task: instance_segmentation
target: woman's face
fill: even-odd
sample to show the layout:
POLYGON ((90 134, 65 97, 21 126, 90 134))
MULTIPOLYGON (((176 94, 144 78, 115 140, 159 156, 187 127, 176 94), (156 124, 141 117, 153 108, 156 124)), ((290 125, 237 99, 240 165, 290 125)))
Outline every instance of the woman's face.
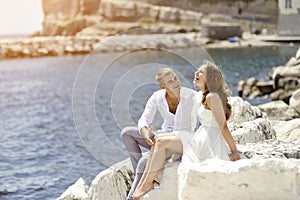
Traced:
POLYGON ((194 85, 201 87, 202 86, 206 83, 206 71, 204 66, 200 66, 202 67, 199 67, 197 71, 195 72, 194 79, 193 81, 194 85))

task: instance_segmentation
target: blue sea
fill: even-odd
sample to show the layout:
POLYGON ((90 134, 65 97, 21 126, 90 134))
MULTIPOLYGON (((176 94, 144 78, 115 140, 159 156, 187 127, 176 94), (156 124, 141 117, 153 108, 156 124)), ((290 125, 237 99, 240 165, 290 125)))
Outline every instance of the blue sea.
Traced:
MULTIPOLYGON (((279 47, 257 47, 233 49, 209 49, 204 57, 198 53, 204 51, 194 48, 179 50, 175 53, 168 51, 143 51, 124 53, 112 53, 74 56, 32 58, 4 60, 0 61, 0 153, 0 199, 6 200, 23 199, 56 199, 81 176, 89 185, 95 176, 110 165, 128 157, 122 146, 119 135, 122 128, 127 125, 135 125, 142 112, 147 99, 153 91, 159 88, 155 82, 154 75, 158 68, 166 66, 174 68, 181 78, 183 85, 191 87, 195 69, 205 57, 212 59, 221 69, 234 97, 238 94, 236 88, 239 80, 254 76, 262 80, 268 80, 268 74, 274 66, 284 65, 296 52, 299 47, 293 46, 283 46, 279 47)), ((269 101, 266 97, 253 100, 249 100, 253 105, 269 101)), ((158 127, 159 119, 153 123, 158 127)))

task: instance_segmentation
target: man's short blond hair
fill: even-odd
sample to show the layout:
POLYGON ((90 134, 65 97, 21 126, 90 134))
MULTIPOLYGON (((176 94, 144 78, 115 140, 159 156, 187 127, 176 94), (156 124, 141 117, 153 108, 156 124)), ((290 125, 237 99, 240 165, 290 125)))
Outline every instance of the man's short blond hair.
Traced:
POLYGON ((168 68, 162 68, 160 69, 159 69, 156 75, 156 79, 159 84, 164 84, 164 82, 163 78, 166 76, 172 74, 170 73, 174 73, 174 71, 172 69, 168 68))

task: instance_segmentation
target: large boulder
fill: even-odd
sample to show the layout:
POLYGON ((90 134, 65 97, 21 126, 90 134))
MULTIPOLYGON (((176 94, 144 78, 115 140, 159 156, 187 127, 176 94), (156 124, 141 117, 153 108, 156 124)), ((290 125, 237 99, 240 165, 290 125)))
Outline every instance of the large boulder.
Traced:
POLYGON ((285 91, 294 90, 300 88, 300 82, 299 77, 282 77, 284 78, 280 78, 277 83, 276 88, 278 89, 282 88, 281 89, 287 90, 285 91))
POLYGON ((239 97, 230 97, 229 102, 232 106, 232 115, 228 121, 228 126, 233 136, 235 141, 239 144, 253 143, 256 142, 272 139, 276 138, 275 132, 268 120, 266 118, 266 114, 261 111, 257 106, 253 106, 248 102, 239 97))
POLYGON ((178 168, 178 162, 172 163, 166 166, 160 183, 160 187, 153 190, 146 194, 142 199, 145 200, 158 200, 156 199, 172 200, 177 199, 182 200, 187 199, 191 200, 206 199, 229 199, 271 199, 296 199, 300 197, 300 160, 292 159, 266 158, 258 157, 254 159, 244 159, 239 161, 233 162, 214 159, 210 159, 202 163, 187 164, 181 163, 178 168), (267 190, 269 194, 265 194, 267 190))
POLYGON ((256 143, 260 141, 270 140, 271 139, 275 139, 276 135, 274 130, 272 126, 268 120, 261 118, 259 118, 252 121, 242 123, 240 127, 236 129, 231 131, 231 133, 236 143, 241 144, 252 143, 256 143))
POLYGON ((260 158, 266 159, 269 158, 279 158, 288 159, 286 158, 300 159, 300 142, 298 141, 288 141, 288 142, 276 140, 269 140, 267 141, 263 141, 255 143, 248 143, 245 145, 237 145, 238 150, 243 153, 241 154, 245 156, 245 157, 253 159, 260 158))
POLYGON ((292 95, 289 101, 290 106, 294 109, 300 114, 300 89, 299 89, 295 91, 292 95))
MULTIPOLYGON (((290 59, 286 64, 286 66, 290 67, 291 66, 295 66, 300 64, 300 58, 291 57, 290 59)), ((298 51, 297 54, 299 51, 298 49, 298 51)))
POLYGON ((232 106, 232 114, 229 120, 228 119, 228 123, 238 124, 242 124, 243 122, 252 121, 258 118, 266 118, 266 116, 258 107, 254 106, 253 106, 248 102, 239 97, 230 97, 229 100, 229 102, 232 106))
POLYGON ((300 142, 300 118, 297 118, 292 120, 286 121, 272 121, 271 123, 276 133, 277 139, 280 141, 290 142, 294 142, 295 141, 300 142))
POLYGON ((190 164, 186 165, 182 163, 179 167, 178 172, 178 199, 182 200, 186 199, 193 200, 203 199, 208 200, 223 199, 221 200, 244 199, 262 199, 266 200, 283 199, 288 199, 292 200, 300 198, 300 160, 290 159, 283 159, 272 158, 268 159, 245 159, 234 162, 211 159, 201 163, 190 164))
POLYGON ((76 199, 81 200, 88 200, 88 193, 87 193, 89 188, 88 187, 85 181, 81 178, 79 178, 76 183, 69 187, 57 200, 72 200, 76 199))
POLYGON ((89 198, 95 200, 101 199, 110 200, 108 199, 121 200, 126 199, 127 194, 130 189, 133 180, 133 176, 131 164, 129 160, 130 159, 128 159, 124 161, 116 164, 105 170, 99 173, 93 181, 88 192, 89 198))
POLYGON ((167 200, 173 200, 177 199, 177 189, 178 187, 177 182, 178 177, 177 172, 180 162, 167 163, 160 174, 160 178, 159 183, 160 181, 160 186, 151 191, 145 195, 144 195, 142 199, 145 200, 156 200, 160 199, 167 200))
POLYGON ((272 79, 274 80, 275 88, 277 88, 277 83, 280 78, 287 77, 293 77, 300 78, 300 65, 296 65, 298 66, 279 66, 275 68, 273 68, 272 73, 272 79))
POLYGON ((296 59, 300 59, 300 47, 299 47, 296 53, 295 57, 296 59))
POLYGON ((295 55, 295 57, 291 57, 290 59, 286 64, 286 66, 295 66, 300 64, 300 47, 299 47, 295 55))
POLYGON ((276 101, 274 101, 257 106, 261 109, 261 110, 267 114, 269 120, 274 120, 285 121, 293 119, 298 118, 300 117, 299 113, 298 113, 291 107, 282 101, 280 100, 276 101))
POLYGON ((275 101, 277 100, 281 100, 286 103, 288 104, 289 102, 289 100, 292 95, 292 93, 295 91, 289 90, 279 89, 277 90, 276 90, 269 95, 270 99, 271 97, 271 100, 275 101))

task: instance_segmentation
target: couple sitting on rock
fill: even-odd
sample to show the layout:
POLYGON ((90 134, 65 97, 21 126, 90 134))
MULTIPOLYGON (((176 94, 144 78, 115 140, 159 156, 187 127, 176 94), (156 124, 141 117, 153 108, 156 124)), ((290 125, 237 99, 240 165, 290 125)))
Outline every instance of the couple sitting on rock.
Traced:
POLYGON ((191 89, 180 86, 180 81, 174 71, 168 68, 163 68, 158 71, 155 78, 160 85, 161 90, 156 91, 149 99, 142 115, 138 122, 138 127, 127 127, 122 130, 121 137, 132 163, 135 174, 135 178, 130 191, 127 197, 128 200, 135 200, 139 199, 146 193, 154 188, 154 181, 160 170, 163 167, 169 152, 182 155, 182 162, 187 163, 201 162, 210 158, 216 158, 234 161, 240 159, 238 151, 232 136, 227 126, 227 122, 231 113, 231 107, 228 101, 228 94, 225 88, 225 82, 221 72, 213 63, 207 62, 201 66, 195 73, 193 84, 200 87, 201 91, 197 92, 191 89), (150 126, 158 110, 164 121, 160 131, 153 131, 150 126), (141 146, 152 150, 146 156, 142 156, 141 146), (202 125, 194 132, 197 122, 198 118, 202 125))

